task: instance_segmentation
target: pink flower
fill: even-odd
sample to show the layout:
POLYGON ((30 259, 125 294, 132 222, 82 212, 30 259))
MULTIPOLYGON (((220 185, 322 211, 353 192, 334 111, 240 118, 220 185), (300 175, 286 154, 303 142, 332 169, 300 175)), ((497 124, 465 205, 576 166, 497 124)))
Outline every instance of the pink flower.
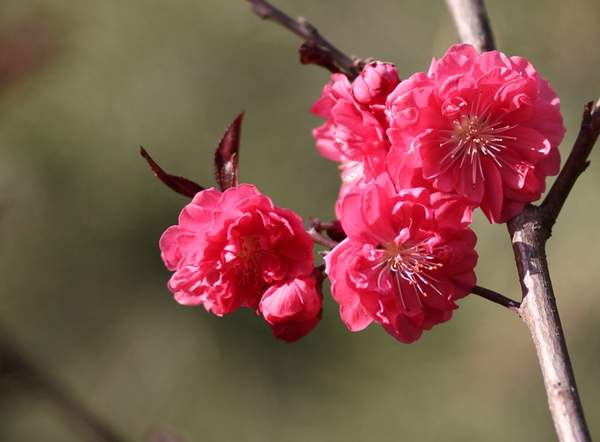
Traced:
POLYGON ((316 280, 314 276, 310 275, 292 279, 270 287, 265 293, 259 305, 259 310, 271 328, 277 338, 290 342, 297 340, 310 332, 319 321, 321 316, 322 296, 316 280))
POLYGON ((413 188, 397 191, 387 174, 382 174, 359 191, 346 194, 340 208, 342 226, 348 237, 325 256, 327 273, 332 283, 332 296, 340 304, 340 316, 350 331, 360 331, 374 321, 382 325, 387 332, 403 343, 413 342, 434 325, 449 320, 456 306, 455 301, 469 293, 476 282, 474 270, 477 259, 475 250, 476 236, 467 226, 471 221, 471 209, 465 202, 450 194, 432 193, 424 188, 413 188))
POLYGON ((351 84, 344 74, 333 74, 330 81, 323 89, 321 97, 316 101, 311 110, 316 115, 326 120, 324 124, 313 131, 318 151, 326 158, 343 163, 352 162, 363 163, 361 174, 372 178, 385 162, 385 155, 390 147, 386 135, 387 123, 384 104, 387 96, 399 82, 395 67, 389 63, 374 62, 365 66, 362 72, 351 84))
POLYGON ((365 66, 361 73, 351 84, 343 74, 333 74, 330 81, 324 88, 321 96, 312 107, 312 112, 326 120, 324 124, 314 130, 313 133, 319 153, 326 158, 340 163, 342 183, 337 204, 339 205, 344 194, 351 188, 359 187, 386 170, 386 156, 390 146, 385 132, 388 128, 384 106, 387 96, 399 82, 396 70, 392 63, 372 62, 365 66))
POLYGON ((305 231, 300 217, 290 210, 276 207, 268 197, 263 195, 253 185, 243 184, 221 192, 212 188, 199 192, 181 212, 178 224, 167 228, 160 240, 161 254, 166 267, 174 272, 167 286, 179 303, 190 306, 203 305, 206 310, 218 316, 230 313, 240 307, 257 308, 260 300, 269 286, 279 284, 289 279, 311 274, 313 269, 312 240, 305 231))
POLYGON ((565 133, 559 106, 559 100, 547 81, 540 77, 532 65, 524 58, 507 56, 497 50, 480 54, 470 45, 455 45, 439 60, 433 60, 428 73, 417 73, 398 85, 388 98, 386 105, 390 128, 387 132, 392 144, 389 156, 390 171, 395 180, 406 167, 420 169, 424 178, 436 189, 445 192, 457 192, 480 206, 490 222, 505 222, 520 212, 527 203, 538 199, 545 188, 545 177, 558 173, 560 162, 558 147, 565 133))

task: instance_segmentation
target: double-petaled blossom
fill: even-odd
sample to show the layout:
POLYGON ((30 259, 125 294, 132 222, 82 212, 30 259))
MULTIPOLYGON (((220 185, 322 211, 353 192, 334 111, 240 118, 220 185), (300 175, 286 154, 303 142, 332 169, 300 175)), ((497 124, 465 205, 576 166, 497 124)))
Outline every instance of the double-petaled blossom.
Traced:
POLYGON ((417 73, 400 83, 387 99, 386 110, 390 127, 387 132, 392 144, 389 156, 389 168, 395 181, 401 180, 403 170, 411 168, 421 170, 423 176, 435 189, 445 192, 458 192, 480 207, 491 222, 505 222, 520 212, 526 204, 539 198, 545 187, 545 177, 558 173, 560 160, 557 147, 563 138, 565 131, 559 107, 559 100, 547 81, 543 79, 526 59, 519 57, 509 57, 497 50, 480 54, 471 45, 455 45, 439 60, 434 59, 428 73, 417 73))
MULTIPOLYGON (((294 284, 299 287, 298 277, 305 288, 310 288, 309 293, 295 296, 309 301, 299 306, 293 301, 295 315, 291 314, 291 309, 278 314, 272 301, 264 299, 269 318, 279 318, 282 323, 287 317, 294 321, 301 320, 307 322, 312 318, 314 325, 318 319, 320 308, 320 297, 316 297, 310 284, 313 270, 312 239, 305 231, 300 217, 289 209, 276 207, 268 197, 261 194, 253 185, 243 184, 221 192, 212 188, 199 192, 181 212, 178 224, 168 228, 159 240, 164 263, 169 270, 174 271, 168 285, 176 300, 182 304, 192 306, 203 305, 206 310, 220 317, 242 307, 257 309, 262 298, 283 299, 283 304, 288 305, 287 287, 294 284)), ((278 321, 267 319, 270 325, 278 321)), ((303 331, 308 332, 311 328, 305 327, 303 331)), ((284 332, 275 335, 285 336, 284 332)))
POLYGON ((424 188, 396 189, 387 174, 382 174, 358 191, 346 194, 340 207, 341 223, 348 237, 325 256, 327 273, 332 283, 332 296, 340 304, 340 316, 350 331, 360 331, 373 322, 381 324, 385 330, 401 342, 413 342, 434 325, 448 320, 457 306, 455 301, 467 295, 476 283, 474 269, 477 259, 475 249, 476 235, 467 227, 471 220, 471 209, 464 201, 450 194, 433 193, 424 188))
POLYGON ((341 197, 348 186, 361 185, 363 181, 372 179, 385 169, 386 156, 390 146, 386 135, 387 125, 384 105, 387 97, 399 82, 397 71, 391 63, 373 62, 366 65, 359 75, 352 83, 342 74, 333 74, 330 81, 323 89, 321 96, 312 107, 312 112, 325 120, 325 123, 313 131, 318 151, 326 158, 341 163, 342 181, 341 197))

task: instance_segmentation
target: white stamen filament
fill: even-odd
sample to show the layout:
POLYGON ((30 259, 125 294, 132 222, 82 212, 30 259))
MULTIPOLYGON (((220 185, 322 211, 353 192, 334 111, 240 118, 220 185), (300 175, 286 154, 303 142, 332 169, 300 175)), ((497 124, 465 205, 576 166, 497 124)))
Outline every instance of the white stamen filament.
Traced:
POLYGON ((377 285, 380 290, 396 289, 402 306, 405 311, 409 310, 407 294, 402 289, 402 280, 406 281, 417 293, 413 297, 417 299, 418 303, 422 306, 420 297, 431 291, 441 296, 441 292, 435 285, 440 281, 431 274, 443 265, 425 248, 425 243, 429 238, 417 242, 410 244, 389 244, 385 247, 382 259, 372 270, 378 270, 377 285), (391 281, 385 278, 389 277, 391 281))
POLYGON ((502 154, 507 148, 507 141, 515 141, 516 137, 503 134, 517 126, 515 125, 505 125, 500 121, 490 122, 489 105, 483 111, 479 112, 479 98, 476 104, 472 105, 469 113, 461 116, 452 122, 452 130, 440 130, 441 138, 439 144, 440 148, 449 149, 445 156, 440 161, 442 168, 438 175, 444 173, 458 163, 459 168, 469 167, 472 187, 475 187, 478 179, 485 180, 484 171, 482 163, 482 156, 490 158, 499 167, 507 166, 512 168, 513 166, 503 158, 502 154))

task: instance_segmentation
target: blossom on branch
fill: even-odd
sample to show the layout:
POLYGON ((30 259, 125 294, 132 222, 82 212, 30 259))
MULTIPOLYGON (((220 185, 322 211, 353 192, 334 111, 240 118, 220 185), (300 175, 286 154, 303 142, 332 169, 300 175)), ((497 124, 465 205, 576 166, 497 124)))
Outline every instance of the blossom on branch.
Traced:
POLYGON ((316 101, 311 109, 312 113, 324 119, 325 123, 312 131, 319 153, 326 158, 340 163, 343 184, 340 197, 342 197, 346 186, 361 185, 363 181, 372 179, 385 170, 386 156, 390 146, 386 133, 387 127, 384 104, 388 95, 400 81, 395 68, 391 63, 373 62, 365 66, 358 77, 352 83, 342 74, 333 74, 329 83, 324 87, 320 98, 316 101))
POLYGON ((434 325, 449 320, 457 306, 455 301, 467 295, 476 283, 474 268, 478 258, 475 250, 476 236, 468 227, 471 221, 471 207, 462 200, 449 194, 432 193, 426 188, 396 189, 387 174, 382 174, 358 191, 346 194, 340 208, 342 226, 348 237, 325 256, 326 270, 332 284, 332 296, 340 304, 340 316, 350 331, 360 331, 373 322, 381 324, 388 333, 403 343, 413 342, 434 325))
POLYGON ((521 57, 509 57, 497 50, 480 54, 470 45, 462 44, 451 47, 441 59, 432 61, 429 71, 417 73, 400 83, 387 99, 386 110, 390 127, 387 132, 392 145, 389 155, 390 171, 396 182, 402 179, 402 171, 408 168, 420 169, 424 178, 437 190, 445 192, 458 192, 480 207, 491 222, 499 223, 507 221, 522 211, 526 204, 539 198, 545 188, 545 177, 558 174, 560 163, 558 147, 564 136, 565 130, 560 112, 559 99, 547 81, 542 78, 528 61, 521 57))
MULTIPOLYGON (((222 192, 212 188, 201 191, 181 211, 178 224, 170 227, 165 231, 160 240, 161 255, 167 268, 174 272, 167 286, 180 304, 191 306, 203 305, 206 310, 218 316, 230 313, 242 306, 257 310, 261 300, 268 293, 270 298, 282 291, 281 286, 302 277, 303 284, 308 287, 313 270, 313 241, 305 231, 301 218, 290 210, 274 206, 270 198, 260 193, 256 187, 248 184, 242 184, 222 192)), ((315 298, 311 287, 308 295, 314 306, 315 298)), ((263 306, 271 318, 278 314, 263 306)), ((264 305, 272 306, 274 302, 266 300, 264 305)), ((290 315, 292 321, 299 320, 297 316, 290 315)), ((286 320, 283 314, 279 322, 286 320)), ((267 320, 271 325, 275 320, 267 320)))

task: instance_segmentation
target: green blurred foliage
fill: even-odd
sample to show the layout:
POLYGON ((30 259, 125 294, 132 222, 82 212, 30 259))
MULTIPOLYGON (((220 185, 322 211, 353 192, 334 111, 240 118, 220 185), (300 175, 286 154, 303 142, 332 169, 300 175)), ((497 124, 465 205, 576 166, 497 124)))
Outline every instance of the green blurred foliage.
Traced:
MULTIPOLYGON (((153 178, 137 152, 142 143, 165 168, 209 186, 212 182, 211 153, 228 122, 241 110, 246 110, 241 156, 241 179, 256 184, 279 204, 309 216, 330 217, 338 185, 337 169, 316 154, 309 130, 319 123, 307 110, 327 79, 326 71, 297 64, 298 38, 253 16, 244 0, 129 0, 125 1, 3 0, 0 26, 7 28, 32 15, 53 32, 59 49, 53 63, 0 95, 0 269, 0 317, 32 359, 132 442, 162 428, 176 430, 186 441, 359 441, 374 440, 463 441, 552 440, 553 433, 535 355, 525 327, 515 316, 473 295, 462 301, 454 319, 428 333, 415 345, 400 345, 376 326, 358 334, 348 333, 338 319, 335 304, 327 298, 323 321, 312 334, 293 346, 274 341, 266 325, 247 310, 222 319, 175 304, 165 286, 168 274, 161 264, 157 243, 161 231, 174 222, 185 199, 169 191, 153 178)), ((594 0, 509 1, 488 3, 499 48, 529 58, 560 94, 569 135, 560 150, 566 155, 574 138, 583 102, 600 95, 600 55, 596 45, 600 3, 594 0)), ((599 435, 600 391, 600 308, 594 299, 600 294, 598 204, 600 153, 598 149, 561 215, 550 244, 549 258, 568 341, 592 432, 599 435)), ((279 0, 276 4, 293 14, 304 14, 345 51, 395 62, 402 76, 426 69, 432 56, 440 56, 457 37, 443 2, 382 0, 361 1, 279 0)), ((12 442, 85 440, 49 402, 29 393, 0 398, 0 440, 12 442)), ((474 226, 479 236, 479 283, 516 297, 519 290, 507 234, 503 226, 491 226, 479 215, 474 226)))

